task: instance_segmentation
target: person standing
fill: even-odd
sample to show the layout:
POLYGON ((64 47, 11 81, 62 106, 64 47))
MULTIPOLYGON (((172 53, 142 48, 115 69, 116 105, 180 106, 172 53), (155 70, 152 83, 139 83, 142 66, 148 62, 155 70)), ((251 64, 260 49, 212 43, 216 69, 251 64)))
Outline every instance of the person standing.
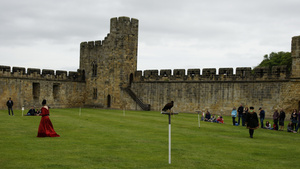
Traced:
POLYGON ((292 126, 292 130, 296 130, 297 125, 297 121, 298 117, 297 111, 298 110, 294 109, 291 115, 291 119, 290 117, 292 124, 291 128, 292 126))
POLYGON ((244 115, 246 120, 247 115, 249 111, 249 108, 246 106, 244 110, 244 115))
POLYGON ((253 138, 254 130, 258 128, 259 128, 259 123, 257 115, 255 111, 254 112, 254 107, 251 106, 249 111, 247 115, 246 121, 246 125, 249 130, 250 138, 253 138))
POLYGON ((296 133, 300 127, 300 111, 299 109, 298 118, 298 124, 296 129, 296 133))
POLYGON ((6 104, 8 108, 8 113, 10 116, 10 110, 12 112, 12 116, 14 116, 13 109, 13 102, 10 97, 6 104))
POLYGON ((284 111, 283 110, 283 109, 280 110, 279 119, 279 123, 280 129, 278 130, 283 131, 284 129, 284 121, 286 116, 284 111))
POLYGON ((261 125, 261 128, 264 128, 264 123, 263 122, 265 118, 265 112, 262 108, 261 106, 259 109, 260 113, 259 113, 261 125))
POLYGON ((235 124, 235 119, 237 115, 237 111, 235 107, 233 107, 233 109, 231 113, 233 124, 234 126, 235 124))
POLYGON ((278 109, 276 108, 274 113, 273 114, 273 121, 275 125, 274 130, 278 130, 278 120, 279 116, 278 109))
POLYGON ((40 116, 42 116, 39 126, 38 130, 38 134, 37 137, 60 137, 54 130, 52 123, 50 120, 49 115, 49 108, 46 104, 46 100, 43 100, 42 103, 43 107, 41 108, 41 112, 40 116))
POLYGON ((243 115, 244 107, 241 105, 243 104, 241 104, 237 111, 238 113, 238 125, 240 125, 240 119, 242 119, 242 124, 243 122, 243 115))
POLYGON ((248 107, 246 105, 243 112, 242 121, 242 126, 245 126, 245 122, 247 115, 248 111, 248 107))

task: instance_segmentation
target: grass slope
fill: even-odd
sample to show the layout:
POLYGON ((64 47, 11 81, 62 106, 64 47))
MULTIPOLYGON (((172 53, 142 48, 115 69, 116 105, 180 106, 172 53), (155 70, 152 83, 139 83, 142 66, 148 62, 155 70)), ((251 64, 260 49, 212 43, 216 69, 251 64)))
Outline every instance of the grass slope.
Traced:
POLYGON ((231 126, 231 117, 225 117, 225 124, 220 124, 205 122, 200 122, 202 127, 198 128, 197 114, 181 114, 172 117, 172 164, 168 164, 168 117, 157 112, 133 111, 126 111, 126 116, 123 115, 123 111, 117 110, 93 109, 82 109, 79 117, 79 109, 50 109, 50 118, 56 131, 62 137, 56 138, 36 138, 40 117, 36 116, 32 117, 22 116, 20 110, 15 110, 15 116, 8 116, 7 110, 0 110, 0 168, 6 169, 11 168, 17 169, 22 168, 64 168, 68 169, 81 168, 89 169, 94 168, 223 168, 282 168, 299 168, 298 157, 300 150, 300 135, 291 133, 259 129, 255 131, 253 140, 249 138, 248 130, 240 126, 231 126))

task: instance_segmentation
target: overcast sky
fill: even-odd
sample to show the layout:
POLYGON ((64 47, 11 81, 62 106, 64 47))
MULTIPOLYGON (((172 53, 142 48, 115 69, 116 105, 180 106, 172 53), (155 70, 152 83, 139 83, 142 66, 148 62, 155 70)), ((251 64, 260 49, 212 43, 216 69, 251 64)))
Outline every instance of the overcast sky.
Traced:
POLYGON ((157 69, 181 69, 202 68, 252 67, 256 66, 262 61, 265 54, 282 51, 291 52, 291 37, 300 35, 300 0, 187 0, 183 1, 161 0, 39 0, 0 0, 0 7, 0 65, 30 68, 76 71, 79 67, 80 42, 86 41, 103 40, 110 29, 110 18, 124 16, 139 19, 138 69, 138 70, 157 69))

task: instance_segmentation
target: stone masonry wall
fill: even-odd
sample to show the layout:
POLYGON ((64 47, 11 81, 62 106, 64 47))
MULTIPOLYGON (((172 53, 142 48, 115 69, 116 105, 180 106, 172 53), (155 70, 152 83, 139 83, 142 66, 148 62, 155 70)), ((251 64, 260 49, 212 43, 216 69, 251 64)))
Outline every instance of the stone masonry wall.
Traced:
POLYGON ((136 93, 145 103, 150 104, 152 110, 160 111, 164 105, 172 100, 175 102, 174 110, 182 112, 195 112, 197 109, 203 111, 207 109, 215 114, 222 114, 229 115, 233 107, 237 107, 241 104, 248 107, 253 106, 258 110, 259 107, 263 107, 269 117, 273 114, 275 108, 283 108, 288 115, 294 108, 298 109, 299 103, 299 82, 290 83, 290 75, 285 66, 275 66, 270 70, 266 68, 256 68, 253 70, 250 68, 237 68, 235 75, 232 68, 220 68, 217 75, 215 69, 202 69, 202 75, 200 69, 188 69, 187 72, 183 69, 167 70, 154 70, 136 71, 134 81, 132 88, 136 93))
POLYGON ((68 76, 66 71, 56 71, 55 75, 53 70, 42 70, 42 75, 40 69, 34 69, 28 68, 25 74, 25 68, 19 68, 13 67, 13 72, 10 72, 10 67, 6 66, 0 66, 0 95, 1 93, 0 102, 0 109, 7 109, 6 102, 10 96, 14 102, 14 109, 20 109, 24 106, 25 109, 28 109, 33 106, 37 108, 41 108, 41 103, 43 99, 46 99, 49 106, 56 108, 79 107, 84 105, 85 99, 85 95, 84 91, 86 87, 83 78, 79 72, 69 72, 68 76))

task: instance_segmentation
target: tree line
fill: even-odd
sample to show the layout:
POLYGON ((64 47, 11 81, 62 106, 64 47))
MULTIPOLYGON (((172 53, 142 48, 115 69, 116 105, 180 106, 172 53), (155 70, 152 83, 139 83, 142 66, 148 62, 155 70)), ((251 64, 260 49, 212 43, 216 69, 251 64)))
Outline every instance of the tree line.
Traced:
POLYGON ((271 70, 273 66, 277 66, 286 65, 287 67, 287 71, 289 71, 290 73, 292 66, 292 60, 291 53, 289 52, 285 52, 281 51, 276 53, 274 52, 273 52, 268 55, 269 54, 264 55, 263 60, 257 67, 267 67, 271 70))

